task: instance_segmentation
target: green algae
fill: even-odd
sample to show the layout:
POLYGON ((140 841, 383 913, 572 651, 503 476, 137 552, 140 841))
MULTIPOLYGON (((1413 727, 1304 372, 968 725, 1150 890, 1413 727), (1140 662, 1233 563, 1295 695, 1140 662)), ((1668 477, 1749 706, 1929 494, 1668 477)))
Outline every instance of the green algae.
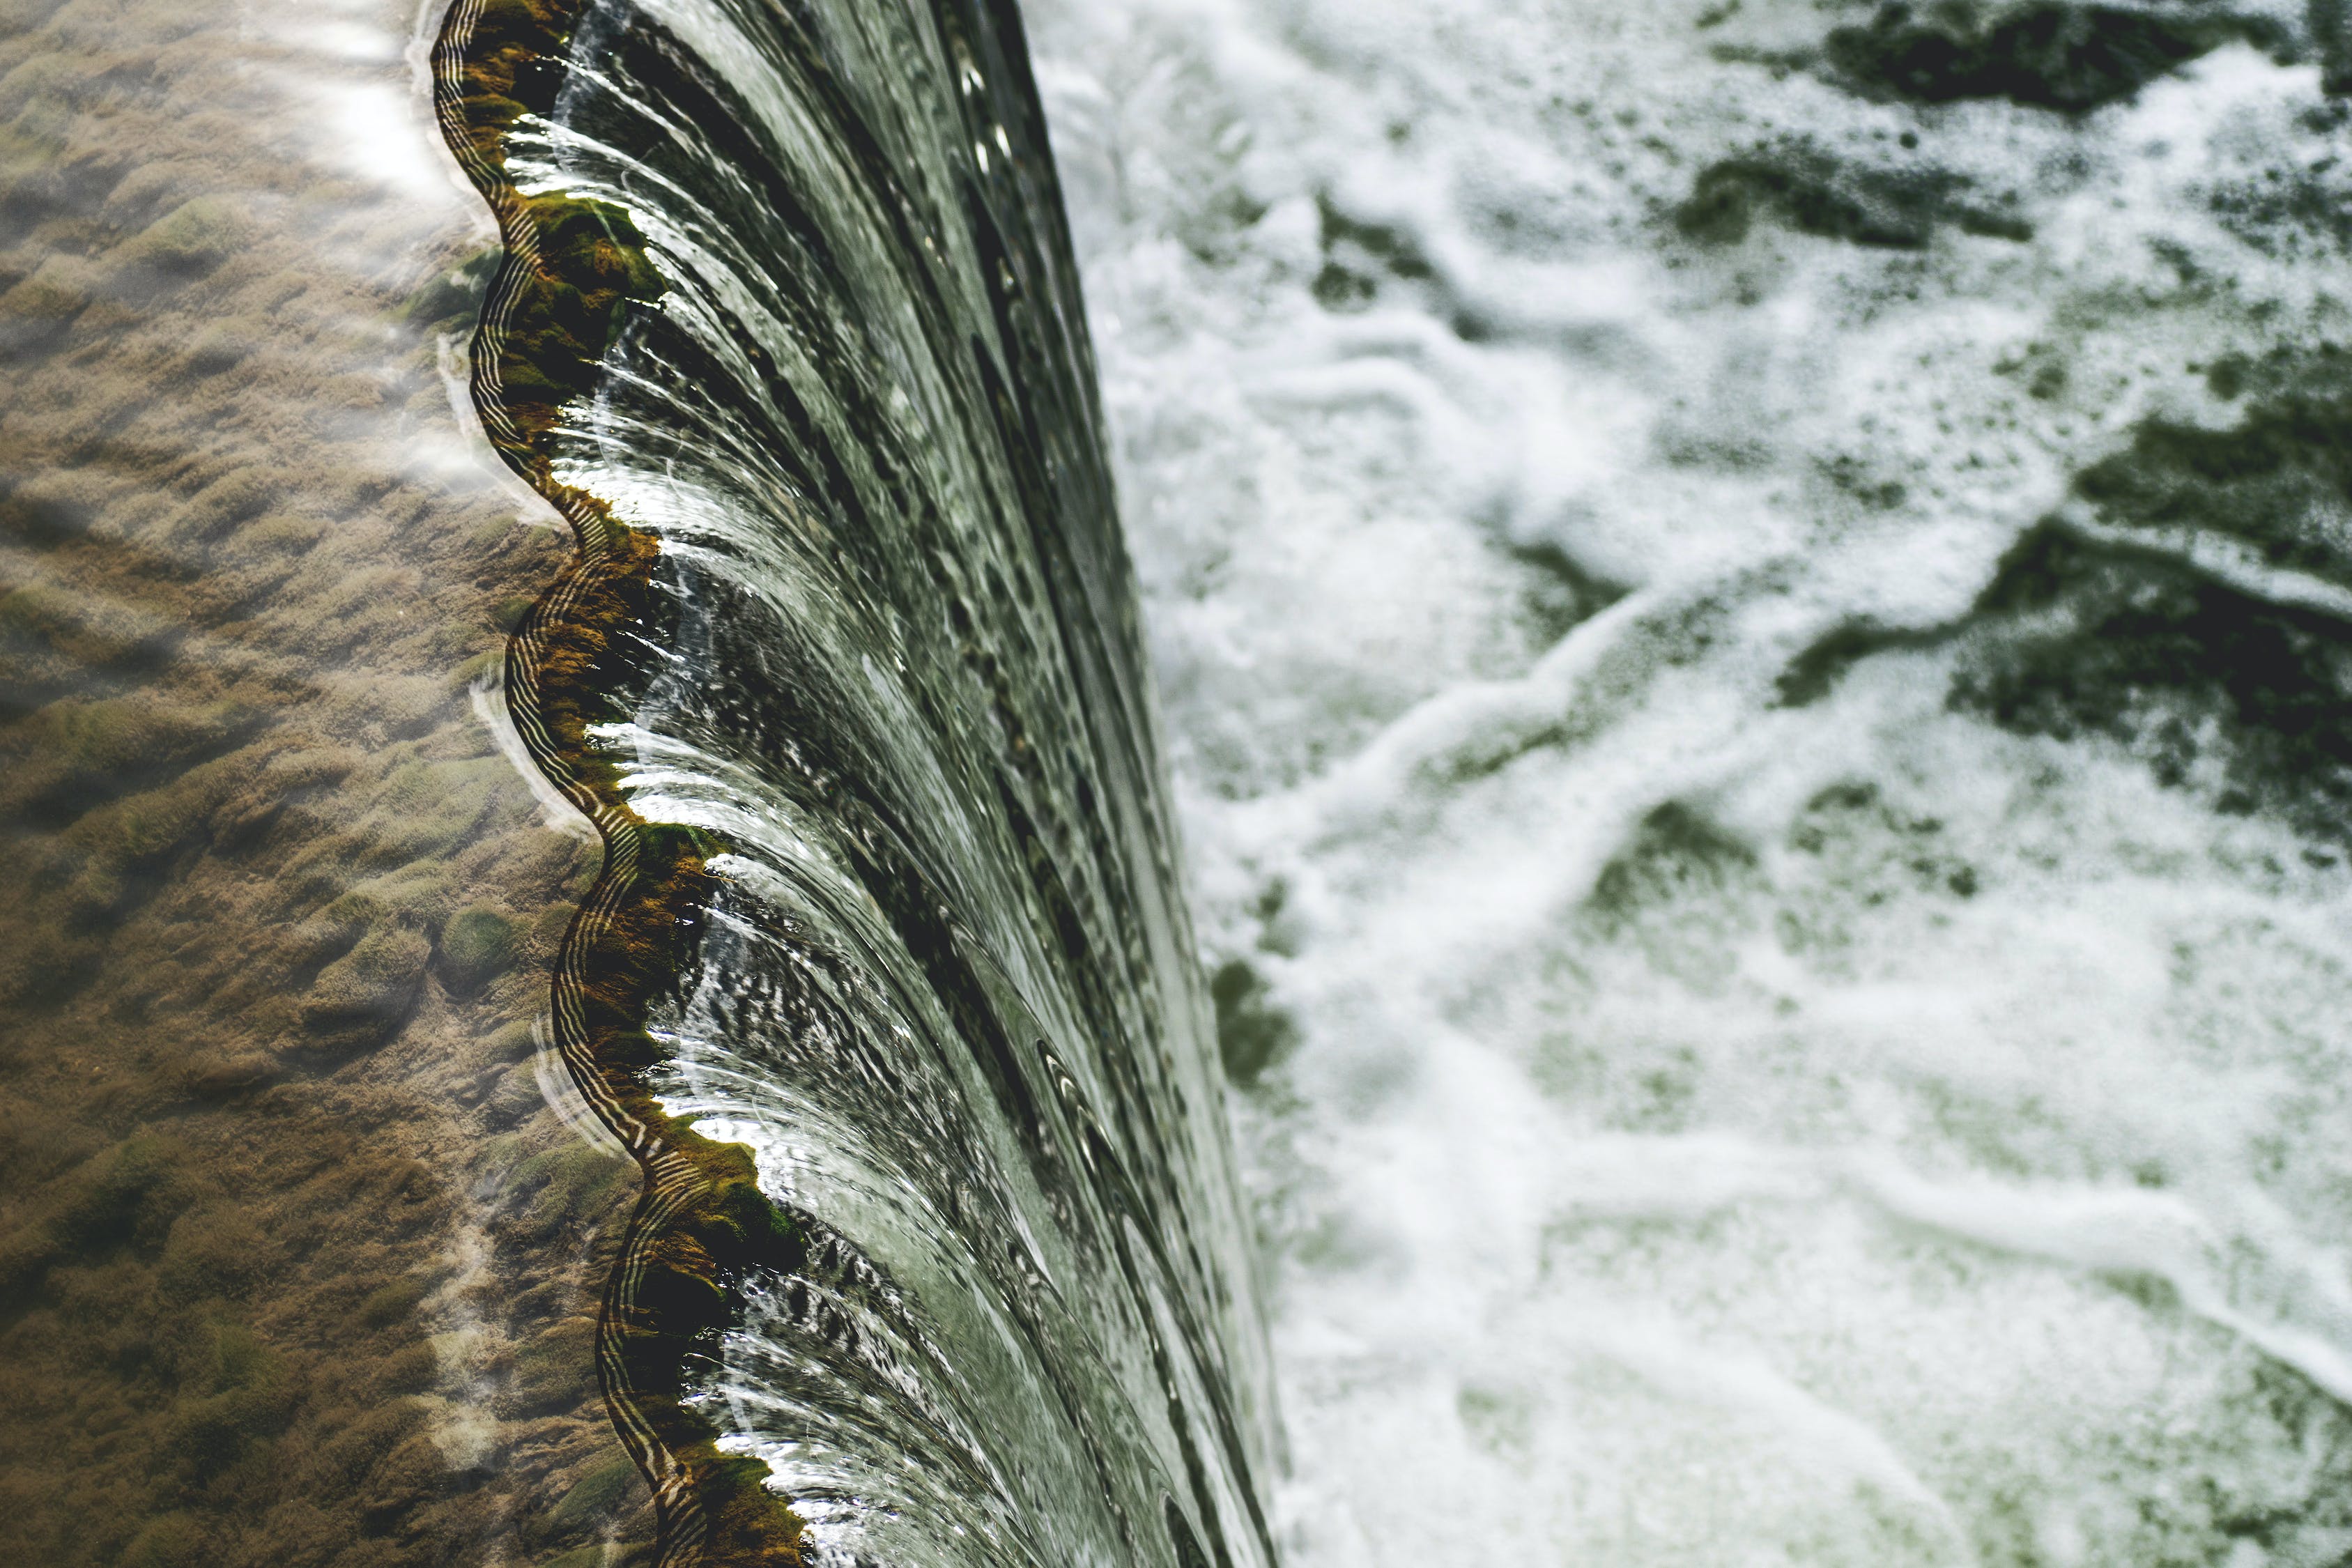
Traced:
POLYGON ((512 965, 519 947, 514 923, 499 910, 477 903, 458 911, 443 929, 439 953, 455 989, 474 991, 512 965))

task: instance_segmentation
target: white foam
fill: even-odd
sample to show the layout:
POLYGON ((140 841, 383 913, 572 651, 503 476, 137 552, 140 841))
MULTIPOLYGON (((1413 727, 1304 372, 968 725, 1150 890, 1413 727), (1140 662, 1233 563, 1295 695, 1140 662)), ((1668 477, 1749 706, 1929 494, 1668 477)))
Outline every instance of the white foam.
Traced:
MULTIPOLYGON (((2329 1163, 2346 1134, 2345 887, 2276 826, 2215 816, 2116 752, 2005 735, 1943 707, 1956 651, 1930 643, 1868 659, 1811 707, 1776 705, 1790 658, 1842 624, 1931 629, 1963 617, 2011 544, 2147 415, 2221 426, 2235 418, 2196 366, 2343 330, 2340 258, 2263 255, 2225 227, 2208 198, 2324 157, 2314 72, 2233 45, 2078 122, 1997 102, 1917 111, 1710 52, 1793 47, 1849 16, 1763 0, 1703 29, 1705 6, 1496 0, 1096 0, 1030 5, 1032 40, 1073 210, 1208 950, 1251 963, 1299 1035, 1243 1114, 1280 1292, 1275 1339, 1295 1461, 1277 1499, 1294 1568, 1327 1563, 1890 1563, 2325 1561, 2344 1543, 2326 1501, 2352 1360, 2344 1194, 2329 1163), (2034 228, 2024 244, 1942 229, 1919 251, 1864 248, 1759 222, 1743 243, 1709 249, 1681 239, 1669 215, 1712 162, 1801 141, 1853 165, 1899 172, 1902 136, 2034 228), (1318 300, 1326 206, 1410 259, 1352 312, 1318 300), (1569 628, 1527 609, 1539 546, 1622 597, 1569 628)), ((2337 614, 2341 592, 2202 538, 2149 542, 2266 596, 2337 614)))

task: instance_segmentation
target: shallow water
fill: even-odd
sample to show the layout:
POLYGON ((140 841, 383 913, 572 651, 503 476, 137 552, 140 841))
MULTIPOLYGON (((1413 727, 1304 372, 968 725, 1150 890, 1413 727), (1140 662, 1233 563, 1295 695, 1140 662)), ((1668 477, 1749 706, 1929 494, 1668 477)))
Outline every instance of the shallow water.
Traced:
POLYGON ((651 1534, 645 1488, 609 1427, 592 1359, 609 1237, 636 1185, 618 1151, 583 1146, 543 1095, 546 970, 594 863, 579 837, 552 830, 488 724, 505 632, 562 561, 552 517, 497 469, 464 413, 458 348, 480 290, 490 225, 436 145, 414 6, 32 3, 0 10, 0 834, 11 869, 0 920, 0 1560, 64 1565, 600 1563, 651 1534))
POLYGON ((2325 1563, 2347 1552, 2352 1288, 2345 1264, 2346 611, 2343 112, 2325 92, 2330 15, 2251 7, 1980 7, 1978 27, 1832 5, 1128 3, 1033 7, 1033 36, 1079 245, 1187 844, 1263 1236, 1275 1261, 1276 1368, 1291 1453, 1276 1510, 1289 1563, 2325 1563))

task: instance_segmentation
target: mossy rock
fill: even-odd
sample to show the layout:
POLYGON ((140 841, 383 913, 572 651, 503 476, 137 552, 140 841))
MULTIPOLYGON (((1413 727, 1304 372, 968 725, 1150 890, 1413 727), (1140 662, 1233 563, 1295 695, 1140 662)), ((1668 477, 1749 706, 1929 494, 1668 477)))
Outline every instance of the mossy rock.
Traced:
POLYGON ((36 272, 0 295, 0 355, 25 356, 45 352, 62 338, 91 300, 81 268, 70 258, 48 258, 36 272))
POLYGON ((477 253, 456 267, 436 275, 410 296, 402 312, 415 326, 428 330, 437 326, 469 324, 478 310, 491 277, 504 253, 501 247, 490 247, 477 253))
POLYGON ((426 1280, 412 1276, 390 1281, 373 1291, 361 1304, 358 1314, 360 1321, 371 1328, 383 1329, 409 1318, 429 1292, 430 1287, 426 1280))
POLYGON ((527 1020, 516 1020, 478 1038, 466 1051, 465 1065, 471 1070, 478 1072, 503 1068, 526 1062, 537 1050, 537 1037, 532 1025, 527 1020))
POLYGON ((518 1201, 530 1200, 517 1218, 518 1234, 542 1239, 566 1226, 594 1220, 618 1184, 635 1173, 635 1165, 598 1147, 582 1142, 571 1142, 527 1158, 512 1174, 510 1190, 518 1201))
POLYGON ((89 73, 88 65, 60 53, 39 53, 0 76, 0 117, 15 116, 29 106, 44 102, 68 104, 79 97, 89 73))
POLYGON ((544 1538, 556 1540, 584 1534, 600 1534, 648 1498, 635 1463, 625 1455, 614 1455, 591 1467, 546 1513, 541 1533, 544 1538))
POLYGON ((528 1343, 515 1355, 507 1399, 502 1402, 518 1414, 535 1414, 569 1408, 592 1396, 597 1388, 596 1327, 592 1320, 577 1319, 560 1322, 528 1343))
POLYGON ((304 1021, 328 1043, 375 1043, 388 1037, 403 1024, 420 995, 432 945, 422 932, 383 924, 372 930, 352 951, 322 970, 301 1007, 304 1021))
POLYGON ((29 810, 57 822, 68 821, 128 794, 168 782, 173 773, 233 740, 251 725, 251 714, 231 703, 168 703, 140 695, 100 699, 65 699, 42 708, 24 723, 23 735, 29 755, 10 767, 4 798, 17 810, 29 810))
POLYGON ((265 1261, 267 1243, 259 1230, 241 1210, 224 1205, 214 1205, 183 1214, 173 1225, 162 1260, 158 1283, 167 1294, 180 1300, 241 1296, 251 1289, 265 1261))
POLYGON ((473 992, 512 967, 517 954, 518 931, 513 921, 486 905, 475 904, 459 910, 444 926, 441 942, 442 965, 452 991, 473 992))
POLYGON ((317 1485, 343 1491, 356 1486, 368 1471, 408 1438, 427 1417, 425 1403, 410 1398, 396 1398, 368 1410, 320 1447, 310 1462, 317 1485))
POLYGON ((62 1201, 50 1218, 49 1229, 59 1247, 90 1249, 162 1231, 184 1198, 172 1180, 182 1160, 181 1150, 159 1138, 137 1135, 84 1164, 68 1182, 62 1201))
POLYGON ((645 1547, 620 1543, 609 1549, 602 1542, 570 1549, 543 1561, 536 1568, 638 1568, 653 1560, 645 1547))
POLYGON ((121 1558, 121 1568, 201 1568, 215 1560, 214 1541, 196 1518, 185 1513, 170 1513, 152 1520, 140 1532, 121 1558))
POLYGON ((392 1534, 406 1516, 459 1489, 463 1484, 429 1435, 421 1433, 405 1440, 380 1461, 369 1474, 358 1498, 365 1525, 373 1532, 392 1534))
POLYGON ((421 1394, 434 1387, 440 1376, 440 1358, 430 1344, 421 1342, 404 1348, 384 1363, 377 1380, 377 1387, 383 1392, 396 1394, 421 1394))
POLYGON ((486 683, 501 673, 504 661, 504 647, 493 647, 475 652, 452 669, 445 684, 452 691, 468 690, 478 683, 486 683))
POLYGON ((448 913, 455 898, 446 867, 432 862, 420 862, 356 883, 333 900, 320 915, 327 924, 359 930, 388 922, 421 929, 436 924, 448 913))
POLYGON ((296 1403, 283 1359, 250 1331, 222 1323, 203 1336, 185 1361, 179 1396, 174 1402, 166 1426, 183 1474, 200 1481, 233 1467, 285 1428, 296 1403))
POLYGON ((246 225, 231 205, 215 198, 200 198, 184 204, 149 226, 117 252, 123 259, 170 274, 194 278, 214 269, 240 246, 246 235, 246 225))
POLYGON ((172 526, 174 538, 184 541, 209 541, 268 512, 287 491, 287 477, 281 471, 255 467, 238 469, 205 487, 190 500, 172 526))

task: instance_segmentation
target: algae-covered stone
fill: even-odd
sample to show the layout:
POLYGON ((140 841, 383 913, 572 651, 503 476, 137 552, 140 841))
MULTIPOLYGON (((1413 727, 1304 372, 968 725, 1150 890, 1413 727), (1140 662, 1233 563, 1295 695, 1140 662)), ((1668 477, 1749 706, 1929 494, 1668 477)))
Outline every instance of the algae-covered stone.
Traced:
POLYGON ((422 932, 387 924, 372 930, 349 952, 321 971, 303 1005, 303 1019, 329 1043, 374 1043, 396 1030, 418 1000, 432 945, 422 932))
POLYGON ((518 1235, 545 1237, 566 1226, 589 1224, 614 1200, 618 1185, 634 1172, 634 1165, 604 1149, 583 1142, 571 1142, 530 1157, 518 1166, 510 1179, 509 1192, 520 1210, 514 1221, 518 1235))
POLYGON ((80 258, 48 256, 34 272, 0 295, 0 356, 19 357, 44 352, 62 337, 91 300, 91 266, 80 258))
POLYGON ((508 1392, 501 1404, 516 1414, 530 1414, 568 1407, 589 1396, 595 1390, 595 1324, 583 1317, 560 1322, 527 1344, 516 1356, 508 1392))
POLYGON ((215 268, 236 249, 243 237, 246 226, 233 206, 219 198, 201 197, 181 205, 122 247, 117 254, 128 262, 164 273, 185 277, 196 277, 215 268))
POLYGON ((517 1020, 475 1040, 467 1049, 463 1064, 467 1071, 479 1073, 501 1071, 512 1065, 526 1061, 536 1051, 537 1040, 532 1026, 527 1021, 517 1020))
POLYGON ((549 1538, 593 1533, 631 1511, 645 1492, 635 1465, 624 1456, 615 1456, 590 1468, 547 1513, 540 1533, 549 1538))
POLYGON ((429 1290, 428 1281, 413 1276, 391 1281, 370 1293, 359 1309, 360 1321, 373 1328, 388 1327, 412 1316, 429 1290))
POLYGON ((544 1562, 539 1568, 604 1568, 609 1562, 633 1563, 636 1560, 629 1555, 614 1556, 603 1542, 568 1550, 544 1562))
POLYGON ((121 1568, 197 1568, 213 1561, 216 1543, 196 1518, 187 1513, 166 1514, 151 1521, 134 1539, 121 1559, 121 1568))
POLYGON ((477 903, 460 910, 444 927, 441 948, 444 971, 453 991, 473 991, 511 967, 517 952, 517 931, 512 921, 496 910, 477 903))
POLYGON ((237 469, 205 488, 190 500, 171 528, 174 538, 185 542, 208 541, 267 511, 287 490, 287 478, 283 473, 257 467, 237 469))
POLYGON ((167 1293, 179 1300, 240 1296, 253 1286, 266 1257, 267 1240, 248 1216, 234 1206, 217 1204, 185 1212, 173 1223, 163 1253, 158 1281, 167 1293))
POLYGON ((363 1520, 372 1529, 390 1532, 411 1512, 456 1490, 458 1483, 439 1447, 427 1433, 409 1438, 379 1462, 370 1474, 359 1498, 363 1520))
POLYGON ((169 1419, 170 1439, 183 1479, 200 1483, 236 1465, 284 1427, 295 1402, 282 1358, 249 1331, 224 1323, 204 1335, 185 1369, 169 1419))

